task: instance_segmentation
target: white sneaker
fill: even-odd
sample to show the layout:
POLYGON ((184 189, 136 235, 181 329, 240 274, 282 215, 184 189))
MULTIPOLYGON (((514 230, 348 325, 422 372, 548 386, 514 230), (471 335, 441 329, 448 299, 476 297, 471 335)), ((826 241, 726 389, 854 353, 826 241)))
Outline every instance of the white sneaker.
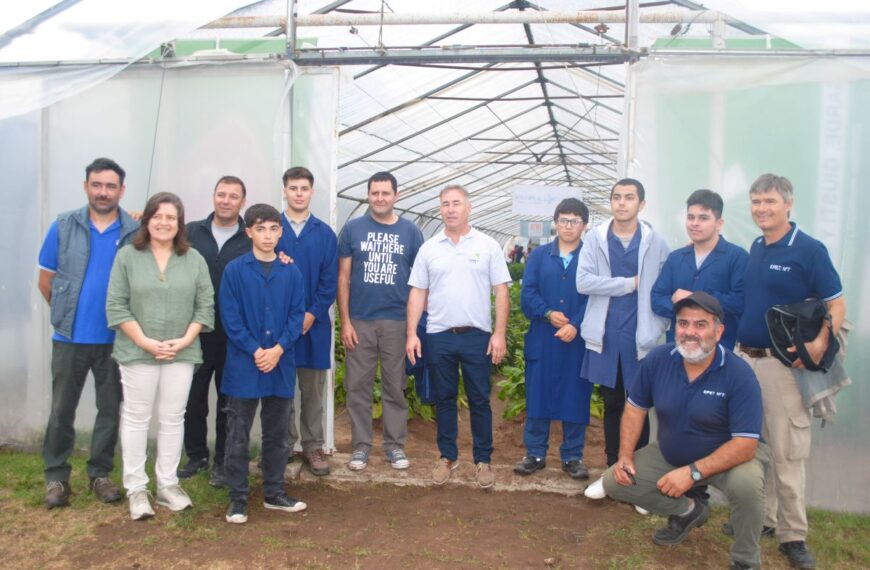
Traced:
POLYGON ((146 490, 140 490, 130 495, 128 499, 130 514, 132 520, 144 520, 153 517, 155 513, 150 503, 149 494, 146 490))
POLYGON ((178 485, 172 485, 158 490, 156 502, 160 505, 164 506, 175 512, 184 510, 192 507, 192 501, 183 489, 178 485))
POLYGON ((584 493, 585 497, 590 499, 597 500, 605 498, 606 494, 603 483, 603 478, 599 478, 594 482, 586 487, 584 493))
POLYGON ((639 506, 635 505, 635 508, 636 512, 643 516, 647 516, 651 513, 647 510, 639 506))

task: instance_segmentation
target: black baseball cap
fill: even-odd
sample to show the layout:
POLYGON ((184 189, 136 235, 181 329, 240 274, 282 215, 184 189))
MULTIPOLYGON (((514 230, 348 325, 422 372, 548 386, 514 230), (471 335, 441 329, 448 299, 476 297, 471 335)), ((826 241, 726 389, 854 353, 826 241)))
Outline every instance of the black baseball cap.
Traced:
POLYGON ((697 291, 673 304, 673 311, 675 315, 684 307, 691 305, 696 306, 713 315, 718 318, 720 322, 724 320, 724 312, 719 301, 711 295, 702 291, 697 291))

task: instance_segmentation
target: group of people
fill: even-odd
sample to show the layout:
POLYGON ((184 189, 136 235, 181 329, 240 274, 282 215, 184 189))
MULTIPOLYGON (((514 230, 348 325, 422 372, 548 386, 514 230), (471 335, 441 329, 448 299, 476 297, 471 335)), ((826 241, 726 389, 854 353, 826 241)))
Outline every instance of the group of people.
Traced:
POLYGON ((612 498, 634 504, 639 512, 668 516, 668 526, 656 531, 652 540, 659 545, 677 545, 709 518, 707 484, 721 489, 731 508, 731 520, 722 530, 734 537, 730 566, 735 569, 760 567, 760 536, 777 537, 781 551, 795 568, 815 568, 815 559, 806 547, 805 462, 810 450, 810 414, 793 371, 805 367, 799 358, 789 369, 774 356, 764 314, 769 308, 814 298, 825 302, 831 321, 805 346, 810 357, 818 363, 844 320, 846 311, 841 282, 824 245, 804 232, 789 219, 795 195, 791 182, 783 177, 765 173, 749 189, 751 216, 762 233, 747 252, 722 238, 723 199, 710 190, 697 190, 688 197, 685 224, 691 244, 670 252, 665 239, 638 216, 645 206, 645 188, 637 179, 622 179, 613 186, 610 197, 612 217, 585 233, 589 211, 579 200, 565 199, 553 213, 558 239, 535 250, 528 258, 522 286, 522 309, 531 322, 525 341, 527 417, 524 429, 525 455, 513 471, 527 476, 545 467, 550 420, 562 420, 561 468, 573 478, 584 479, 590 475, 582 460, 592 385, 598 383, 603 401, 607 471, 584 491, 590 499, 612 498), (648 411, 656 409, 657 441, 650 443, 648 411))
MULTIPOLYGON (((408 469, 405 360, 424 359, 435 400, 439 459, 432 474, 433 484, 444 485, 459 464, 457 402, 460 368, 469 404, 477 485, 493 487, 490 375, 505 354, 511 278, 499 243, 470 225, 471 203, 465 188, 450 184, 438 194, 444 229, 425 242, 419 228, 396 213, 399 189, 394 175, 382 171, 368 179, 368 214, 348 221, 339 235, 310 212, 315 177, 301 166, 283 173, 284 212, 262 203, 245 208, 246 187, 237 176, 220 177, 213 191, 214 211, 206 219, 185 224, 182 200, 167 191, 150 196, 138 223, 119 207, 126 172, 111 159, 99 158, 85 168, 87 206, 57 216, 40 251, 39 288, 51 308, 53 394, 44 447, 47 507, 68 505, 74 415, 88 370, 94 374, 98 410, 87 468, 93 495, 105 502, 121 500, 121 492, 109 478, 120 432, 124 485, 132 519, 154 516, 145 469, 148 427, 157 408, 156 503, 177 511, 192 506, 179 481, 210 468, 207 434, 208 400, 212 377, 218 393, 215 446, 208 482, 229 488, 228 523, 247 521, 249 441, 254 414, 261 408, 264 507, 292 512, 306 509, 305 503, 286 494, 283 473, 298 440, 310 472, 321 477, 331 472, 323 448, 323 387, 332 362, 330 308, 337 300, 347 364, 345 383, 352 436, 351 470, 365 470, 373 448, 372 391, 377 373, 381 377, 384 458, 393 469, 408 469), (299 432, 292 402, 297 384, 300 392, 299 432), (179 469, 183 447, 189 460, 179 469)), ((557 238, 528 254, 520 304, 530 323, 525 342, 527 413, 523 436, 527 454, 514 468, 525 476, 545 467, 551 420, 562 420, 561 468, 574 479, 590 477, 582 456, 592 387, 598 383, 603 397, 607 472, 585 490, 589 498, 609 496, 670 518, 653 539, 659 544, 678 544, 709 515, 706 484, 723 489, 732 507, 732 567, 758 567, 760 534, 777 535, 783 551, 797 568, 815 567, 805 543, 804 462, 809 452, 809 416, 790 370, 772 357, 763 314, 769 307, 814 296, 826 301, 836 333, 846 313, 840 280, 823 245, 789 221, 794 192, 788 179, 764 174, 750 188, 751 212, 762 233, 748 253, 721 237, 723 200, 708 189, 694 192, 687 202, 686 228, 693 244, 670 253, 665 239, 640 217, 646 190, 638 180, 622 179, 611 190, 612 218, 586 232, 589 210, 579 199, 564 199, 553 213, 557 238), (648 409, 656 408, 659 441, 649 444, 648 409)), ((831 334, 825 329, 806 347, 815 358, 824 353, 831 334)))

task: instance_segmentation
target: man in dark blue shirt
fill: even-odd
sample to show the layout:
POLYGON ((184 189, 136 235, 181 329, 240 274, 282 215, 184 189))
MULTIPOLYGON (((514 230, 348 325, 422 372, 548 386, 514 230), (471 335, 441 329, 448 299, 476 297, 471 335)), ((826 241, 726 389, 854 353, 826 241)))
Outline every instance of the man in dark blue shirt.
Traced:
POLYGON ((604 486, 607 496, 637 505, 653 513, 668 516, 668 526, 654 532, 653 541, 659 545, 676 545, 684 541, 691 529, 703 525, 710 514, 706 502, 687 497, 685 493, 697 484, 710 484, 722 490, 729 501, 735 538, 731 551, 731 569, 760 567, 759 539, 763 520, 764 476, 768 453, 766 445, 760 442, 762 419, 761 391, 754 373, 742 360, 718 343, 722 336, 724 312, 718 300, 705 292, 695 292, 674 304, 676 319, 676 342, 654 348, 641 363, 639 374, 629 391, 628 403, 622 416, 619 460, 603 474, 604 486), (635 451, 648 410, 653 407, 656 411, 658 422, 658 441, 635 451))
MULTIPOLYGON (((772 305, 797 303, 811 297, 824 300, 832 319, 833 334, 837 334, 845 316, 846 308, 841 281, 823 244, 803 232, 789 219, 793 201, 793 186, 787 178, 765 173, 755 181, 750 190, 752 218, 763 233, 751 246, 745 281, 746 290, 753 293, 747 297, 737 336, 737 353, 752 367, 760 382, 764 403, 764 437, 769 442, 773 459, 766 495, 765 527, 774 530, 782 551, 796 568, 815 568, 815 562, 805 543, 808 530, 805 502, 805 462, 811 448, 810 413, 802 398, 793 373, 770 353, 771 343, 764 315, 772 305)), ((817 337, 805 345, 809 353, 817 363, 824 354, 830 340, 828 327, 822 327, 817 337)), ((798 358, 792 367, 804 367, 798 358)))
POLYGON ((674 315, 672 309, 673 304, 695 291, 707 292, 719 300, 725 313, 722 345, 733 351, 737 333, 737 325, 744 306, 744 287, 743 282, 748 256, 747 252, 740 247, 726 241, 720 234, 724 221, 722 217, 723 201, 718 194, 706 189, 694 191, 687 200, 686 231, 692 243, 670 253, 653 287, 651 296, 653 312, 672 321, 671 329, 667 332, 667 342, 674 342, 674 315))
POLYGON ((407 433, 408 410, 404 394, 406 379, 404 367, 406 336, 406 306, 410 288, 408 281, 417 252, 424 241, 422 233, 412 222, 399 216, 393 208, 399 197, 397 179, 389 172, 379 172, 369 178, 367 197, 370 211, 366 215, 348 221, 339 236, 339 271, 337 300, 341 318, 341 340, 347 351, 345 384, 347 391, 347 408, 351 421, 353 455, 347 466, 356 471, 366 468, 373 438, 372 417, 372 396, 376 372, 380 364, 383 429, 383 448, 390 465, 396 469, 408 469, 409 461, 404 450, 407 433))

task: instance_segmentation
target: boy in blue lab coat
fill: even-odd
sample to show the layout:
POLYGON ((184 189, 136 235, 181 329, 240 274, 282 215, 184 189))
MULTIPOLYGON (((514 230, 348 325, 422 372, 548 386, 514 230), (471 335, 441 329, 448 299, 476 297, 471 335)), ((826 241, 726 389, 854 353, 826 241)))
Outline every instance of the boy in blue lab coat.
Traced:
POLYGON ((592 385, 580 375, 586 345, 579 333, 588 297, 577 292, 575 285, 578 255, 582 246, 581 238, 588 222, 588 208, 579 199, 567 198, 557 206, 554 215, 558 238, 551 243, 536 248, 527 260, 521 296, 521 308, 531 322, 525 340, 527 417, 524 430, 525 457, 513 467, 516 474, 527 475, 545 467, 551 420, 562 420, 563 442, 559 450, 563 469, 571 478, 588 479, 588 470, 582 461, 586 428, 589 422, 592 385))
POLYGON ((220 315, 228 338, 227 356, 221 390, 227 397, 227 441, 225 455, 225 472, 230 494, 230 504, 226 516, 227 522, 240 524, 247 521, 249 445, 250 431, 258 405, 262 405, 261 414, 262 438, 262 471, 264 483, 264 508, 291 512, 305 510, 306 504, 287 495, 284 488, 284 473, 288 457, 287 432, 294 392, 296 368, 294 346, 301 333, 305 310, 303 276, 294 264, 285 265, 277 261, 275 249, 282 234, 281 215, 274 207, 262 203, 249 207, 245 215, 246 232, 252 241, 252 251, 232 261, 225 269, 219 296, 220 315))

